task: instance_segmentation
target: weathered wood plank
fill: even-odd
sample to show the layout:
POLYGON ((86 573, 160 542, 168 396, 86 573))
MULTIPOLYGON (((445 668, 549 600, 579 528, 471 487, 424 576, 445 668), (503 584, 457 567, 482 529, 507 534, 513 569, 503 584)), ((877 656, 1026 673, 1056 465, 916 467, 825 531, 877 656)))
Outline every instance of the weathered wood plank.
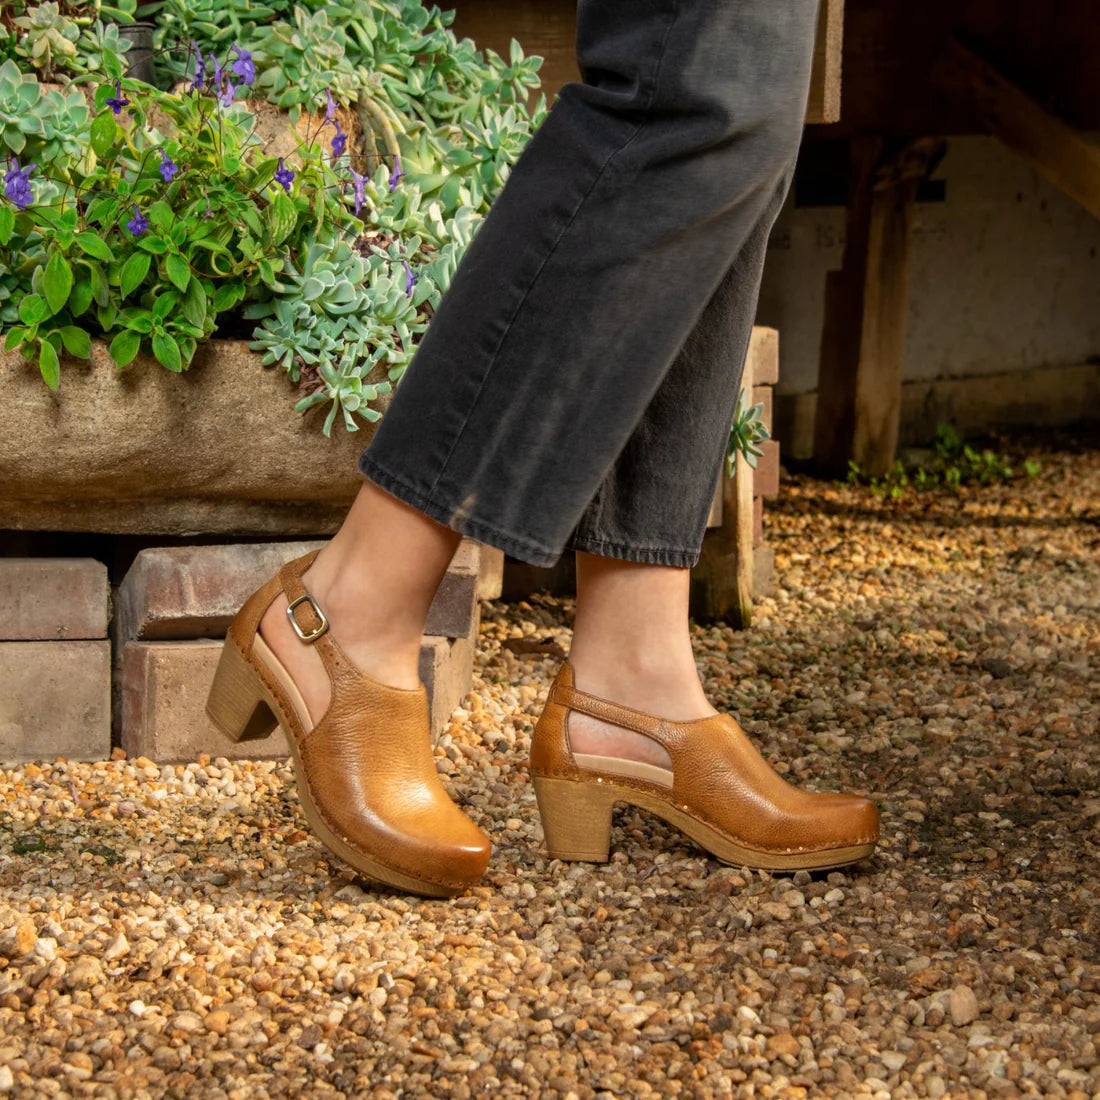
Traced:
POLYGON ((806 119, 807 123, 834 123, 841 118, 841 97, 844 21, 844 0, 820 0, 819 18, 806 119))
MULTIPOLYGON (((754 526, 753 471, 742 457, 738 456, 734 478, 721 477, 720 486, 722 497, 722 525, 707 532, 698 563, 691 575, 691 613, 699 620, 723 620, 738 628, 751 626, 754 573, 753 534, 754 526)), ((754 384, 754 357, 750 347, 741 384, 751 392, 754 384)))

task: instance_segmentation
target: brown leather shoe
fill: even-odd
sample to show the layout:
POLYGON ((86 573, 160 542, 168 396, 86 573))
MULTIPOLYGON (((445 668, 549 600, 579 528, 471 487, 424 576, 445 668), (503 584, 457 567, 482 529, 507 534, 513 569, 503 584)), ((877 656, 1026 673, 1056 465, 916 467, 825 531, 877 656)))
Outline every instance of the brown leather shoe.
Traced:
POLYGON ((285 730, 294 760, 303 813, 314 833, 328 848, 365 876, 409 892, 448 897, 473 885, 485 871, 490 853, 490 839, 454 804, 441 784, 431 751, 427 695, 422 683, 416 691, 392 687, 371 679, 352 664, 328 630, 328 620, 300 579, 317 554, 317 550, 291 561, 247 600, 230 626, 206 707, 213 722, 234 741, 264 737, 280 724, 285 730), (289 617, 300 640, 316 647, 331 682, 331 704, 314 726, 299 690, 257 630, 264 613, 281 591, 289 598, 289 617))
POLYGON ((650 811, 673 824, 724 863, 770 870, 820 869, 850 864, 871 855, 878 838, 878 811, 871 800, 851 795, 806 792, 790 785, 771 769, 732 716, 720 715, 691 722, 666 721, 575 690, 573 668, 567 661, 559 671, 533 735, 530 766, 549 855, 554 858, 603 862, 608 859, 612 810, 615 802, 626 802, 650 811), (673 770, 618 758, 572 753, 567 732, 569 711, 586 714, 652 738, 667 750, 673 770))

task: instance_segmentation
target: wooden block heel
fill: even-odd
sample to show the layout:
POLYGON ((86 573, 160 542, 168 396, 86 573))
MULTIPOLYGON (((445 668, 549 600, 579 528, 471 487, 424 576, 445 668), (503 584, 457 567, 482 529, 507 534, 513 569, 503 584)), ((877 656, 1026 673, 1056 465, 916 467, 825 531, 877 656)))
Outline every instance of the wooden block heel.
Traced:
POLYGON ((227 639, 222 651, 206 705, 206 712, 213 722, 227 737, 236 742, 259 739, 270 735, 279 723, 264 694, 258 674, 248 663, 232 641, 227 639))
POLYGON ((611 823, 614 800, 614 791, 597 781, 579 781, 532 777, 547 848, 551 858, 574 861, 606 862, 609 857, 611 823))

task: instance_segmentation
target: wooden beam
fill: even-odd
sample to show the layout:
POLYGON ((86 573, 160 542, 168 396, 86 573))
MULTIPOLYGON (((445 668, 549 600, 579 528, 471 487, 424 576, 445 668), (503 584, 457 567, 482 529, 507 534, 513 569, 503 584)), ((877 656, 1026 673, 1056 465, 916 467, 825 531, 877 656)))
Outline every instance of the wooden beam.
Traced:
MULTIPOLYGON (((576 0, 453 0, 449 6, 457 10, 453 28, 458 37, 471 37, 480 48, 488 47, 507 58, 510 39, 516 38, 528 54, 541 56, 545 59, 540 75, 549 102, 565 83, 580 79, 575 57, 576 17, 576 0)), ((821 7, 806 122, 811 123, 835 122, 840 114, 840 81, 844 0, 820 0, 821 7)))
POLYGON ((1048 110, 956 39, 951 39, 932 74, 937 86, 965 100, 973 109, 981 125, 1028 161, 1056 186, 1094 216, 1100 218, 1100 145, 1088 139, 1059 117, 1048 110))
POLYGON ((871 475, 884 475, 895 461, 900 415, 908 287, 908 260, 912 209, 917 183, 941 144, 934 139, 922 139, 891 151, 881 137, 869 136, 851 142, 851 170, 844 258, 841 271, 828 273, 826 284, 826 317, 822 338, 817 410, 814 435, 814 458, 820 467, 835 475, 843 474, 852 458, 871 475))
POLYGON ((807 123, 835 123, 841 119, 841 86, 843 51, 844 0, 820 0, 819 17, 807 111, 807 123))

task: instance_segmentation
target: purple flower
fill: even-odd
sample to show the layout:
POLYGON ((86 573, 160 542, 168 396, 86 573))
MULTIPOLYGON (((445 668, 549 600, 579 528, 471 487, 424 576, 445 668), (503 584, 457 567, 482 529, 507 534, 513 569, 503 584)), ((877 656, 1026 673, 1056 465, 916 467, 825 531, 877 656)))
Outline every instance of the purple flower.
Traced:
POLYGON ((394 157, 394 164, 393 169, 389 178, 389 192, 392 193, 396 189, 399 180, 406 175, 400 166, 400 158, 395 154, 394 157))
POLYGON ((136 204, 133 204, 134 216, 126 225, 127 228, 133 236, 139 237, 149 229, 149 221, 139 210, 136 204))
POLYGON ((291 189, 291 185, 295 178, 295 173, 291 170, 285 167, 284 158, 280 157, 278 163, 278 168, 274 175, 275 182, 279 184, 289 193, 291 189))
POLYGON ((233 104, 239 86, 234 85, 232 81, 227 80, 225 89, 219 94, 219 101, 223 107, 228 107, 233 104))
POLYGON ((12 158, 4 178, 4 195, 9 200, 21 211, 26 210, 33 201, 33 193, 29 183, 29 175, 37 166, 36 161, 21 169, 17 158, 12 158))
POLYGON ((237 60, 233 62, 232 70, 234 74, 241 78, 242 85, 251 85, 255 79, 255 68, 251 53, 235 45, 231 49, 237 53, 237 60))
POLYGON ((197 92, 201 90, 205 80, 205 71, 206 63, 200 50, 196 43, 191 43, 195 56, 195 61, 194 74, 191 87, 192 91, 197 92))
POLYGON ((347 134, 342 130, 338 121, 333 118, 332 123, 336 130, 336 134, 332 141, 332 154, 334 158, 338 158, 344 153, 347 142, 347 134))
POLYGON ((327 101, 325 117, 325 122, 334 122, 335 118, 336 104, 330 89, 326 89, 326 99, 327 101))
POLYGON ((420 276, 412 271, 407 261, 402 260, 406 276, 406 283, 405 290, 407 297, 411 298, 414 285, 420 276))
POLYGON ((162 158, 162 162, 159 168, 160 173, 166 184, 171 182, 174 176, 179 170, 178 166, 169 158, 162 148, 160 152, 162 158))
POLYGON ((366 181, 366 177, 357 173, 354 169, 350 169, 351 175, 353 179, 354 195, 354 209, 356 216, 359 216, 361 210, 366 201, 366 194, 365 189, 366 181))
POLYGON ((214 216, 209 197, 207 194, 206 199, 205 209, 201 216, 202 216, 204 220, 209 220, 214 216))
POLYGON ((116 89, 115 96, 109 98, 105 101, 106 105, 110 107, 116 116, 120 115, 123 108, 129 105, 132 102, 122 96, 120 81, 116 81, 116 89))

